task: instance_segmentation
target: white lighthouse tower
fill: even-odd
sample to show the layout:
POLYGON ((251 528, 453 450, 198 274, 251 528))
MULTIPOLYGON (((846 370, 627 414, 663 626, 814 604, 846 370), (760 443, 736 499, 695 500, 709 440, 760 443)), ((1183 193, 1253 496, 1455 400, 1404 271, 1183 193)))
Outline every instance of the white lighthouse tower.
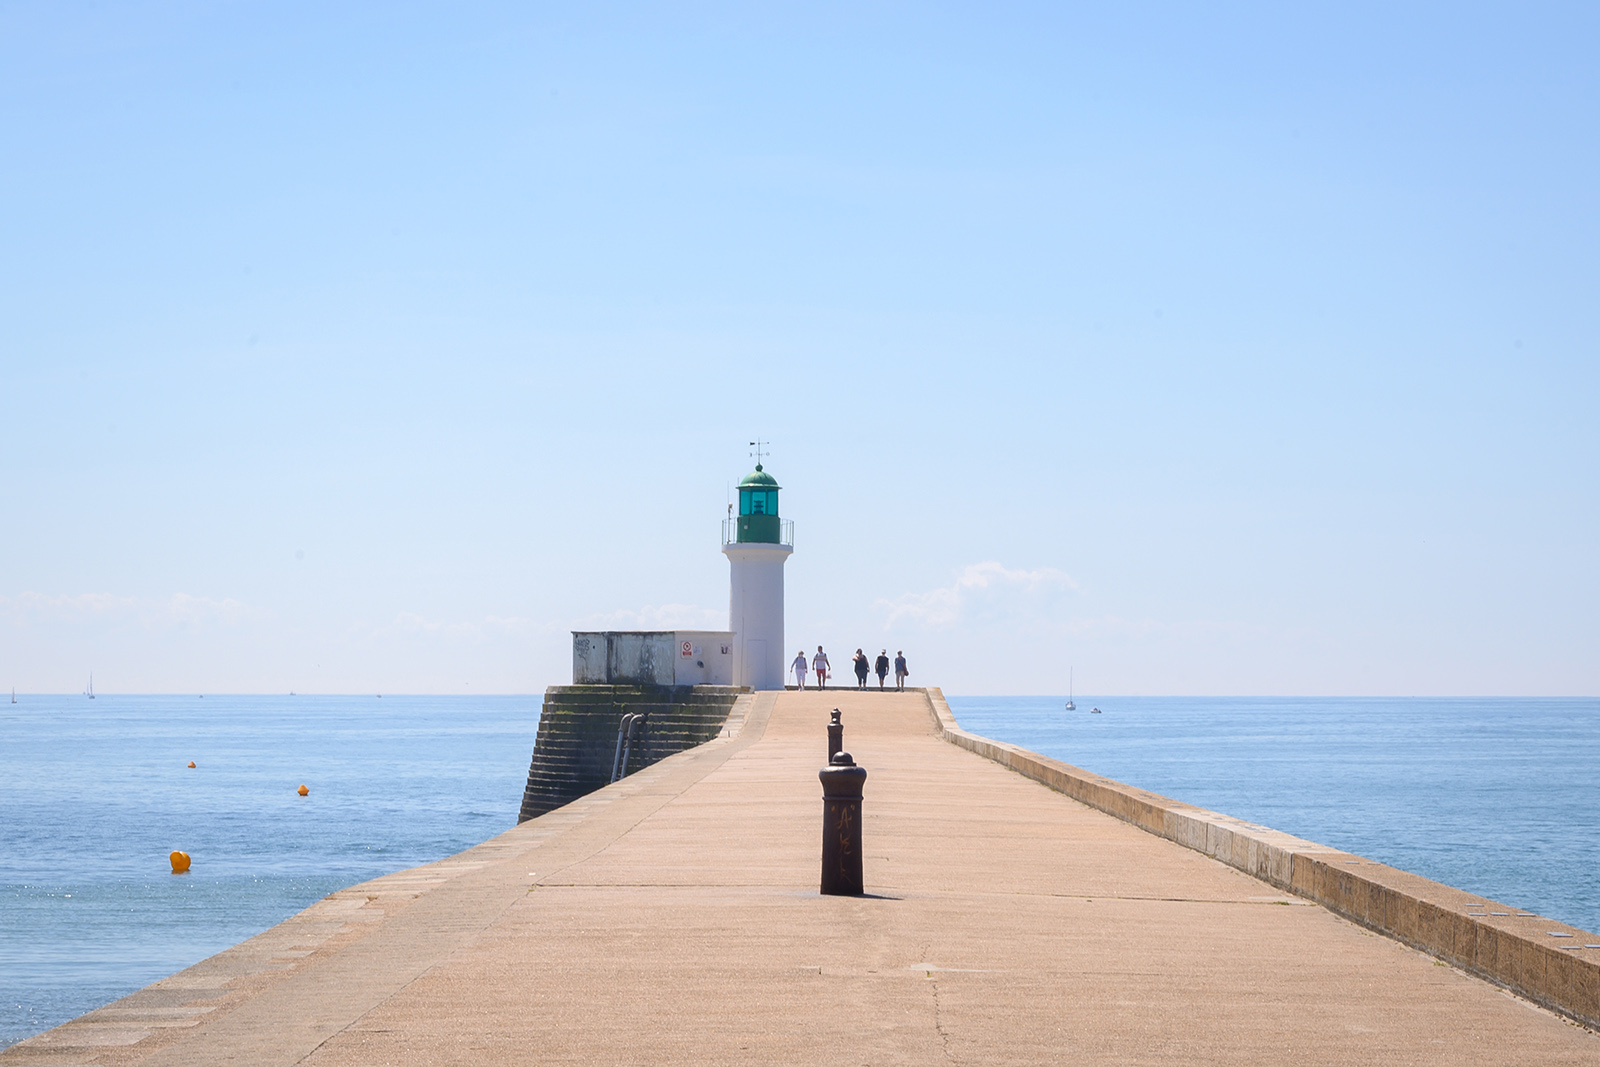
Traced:
POLYGON ((792 522, 780 520, 778 505, 779 483, 758 464, 753 472, 739 482, 739 514, 724 521, 723 550, 731 565, 730 628, 734 633, 733 684, 760 690, 783 689, 786 648, 784 640, 784 564, 793 551, 792 522))

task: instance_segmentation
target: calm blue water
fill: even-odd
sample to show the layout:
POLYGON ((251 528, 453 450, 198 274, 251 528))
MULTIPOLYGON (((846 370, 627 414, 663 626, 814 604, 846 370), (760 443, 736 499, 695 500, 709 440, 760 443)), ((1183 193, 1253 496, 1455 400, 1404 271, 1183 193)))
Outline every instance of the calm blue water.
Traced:
POLYGON ((0 1047, 85 1012, 262 931, 340 887, 456 853, 514 825, 537 727, 539 697, 102 697, 22 696, 17 705, 0 704, 0 1047), (173 877, 167 855, 176 848, 192 855, 192 873, 173 877), (306 799, 294 792, 302 782, 311 789, 306 799))
POLYGON ((1061 697, 1008 698, 952 697, 947 701, 966 730, 1018 745, 1136 786, 1361 855, 1594 931, 1600 931, 1600 699, 1358 699, 1077 697, 1078 711, 1066 712, 1061 697))

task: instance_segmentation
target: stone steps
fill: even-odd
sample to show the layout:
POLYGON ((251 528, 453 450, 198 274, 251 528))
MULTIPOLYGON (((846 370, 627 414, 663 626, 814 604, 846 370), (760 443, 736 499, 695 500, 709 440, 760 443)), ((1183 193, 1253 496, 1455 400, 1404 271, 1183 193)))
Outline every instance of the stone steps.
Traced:
POLYGON ((552 686, 546 692, 519 819, 524 821, 558 808, 609 783, 616 754, 617 734, 624 715, 648 713, 647 725, 630 747, 627 774, 718 736, 742 689, 722 686, 655 687, 612 685, 552 686))

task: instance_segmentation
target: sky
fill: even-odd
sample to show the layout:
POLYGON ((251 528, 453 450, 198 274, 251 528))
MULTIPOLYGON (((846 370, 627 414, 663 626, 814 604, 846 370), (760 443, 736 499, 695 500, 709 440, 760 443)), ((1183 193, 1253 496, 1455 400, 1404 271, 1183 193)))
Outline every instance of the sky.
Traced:
POLYGON ((907 653, 912 681, 958 694, 1065 693, 1070 670, 1078 694, 1589 695, 1600 693, 1600 432, 1600 138, 1600 10, 1582 4, 313 4, 0 2, 0 688, 161 692, 535 693, 570 680, 571 629, 725 628, 729 584, 719 522, 760 438, 796 534, 786 584, 789 645, 907 653))

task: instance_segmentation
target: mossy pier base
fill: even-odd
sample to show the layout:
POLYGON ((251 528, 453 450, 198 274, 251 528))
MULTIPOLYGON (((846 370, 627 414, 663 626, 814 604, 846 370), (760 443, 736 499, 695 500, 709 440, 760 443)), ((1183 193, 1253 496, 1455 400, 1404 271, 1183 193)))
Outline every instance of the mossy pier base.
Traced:
POLYGON ((627 748, 629 757, 621 771, 624 776, 716 737, 722 731, 743 689, 721 686, 572 685, 547 688, 519 816, 519 823, 544 814, 611 783, 620 724, 628 714, 648 714, 647 723, 627 748))

